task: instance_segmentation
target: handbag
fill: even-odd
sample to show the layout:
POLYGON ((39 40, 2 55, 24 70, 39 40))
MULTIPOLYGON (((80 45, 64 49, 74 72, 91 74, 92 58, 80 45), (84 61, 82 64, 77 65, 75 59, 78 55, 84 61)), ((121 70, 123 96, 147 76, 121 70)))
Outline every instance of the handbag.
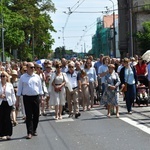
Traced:
POLYGON ((55 88, 54 91, 56 92, 60 92, 61 90, 62 89, 55 88))
POLYGON ((127 83, 125 83, 124 86, 120 91, 122 92, 126 92, 127 90, 127 83))
MULTIPOLYGON (((124 87, 119 91, 124 92, 128 91, 127 90, 127 83, 126 81, 124 85, 124 87)), ((130 69, 127 77, 127 82, 128 80, 130 73, 130 69)))
MULTIPOLYGON (((60 93, 61 89, 56 87, 55 89, 54 87, 54 91, 58 93, 59 91, 60 93)), ((62 72, 63 79, 63 83, 65 81, 63 73, 62 72)), ((55 76, 54 81, 55 83, 55 80, 56 76, 55 76)))

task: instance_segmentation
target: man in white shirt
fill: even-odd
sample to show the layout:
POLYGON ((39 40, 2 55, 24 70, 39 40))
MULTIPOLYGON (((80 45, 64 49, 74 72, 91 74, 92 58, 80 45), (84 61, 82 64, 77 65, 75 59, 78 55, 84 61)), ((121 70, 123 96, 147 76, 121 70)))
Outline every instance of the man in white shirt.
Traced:
POLYGON ((78 73, 73 69, 75 69, 74 66, 75 68, 74 62, 72 62, 68 64, 68 67, 69 69, 67 73, 66 72, 69 82, 70 80, 70 84, 73 90, 72 92, 69 92, 69 90, 67 90, 67 99, 69 112, 69 116, 70 118, 73 114, 72 110, 72 106, 74 108, 74 112, 75 118, 78 118, 81 114, 79 112, 79 103, 78 94, 78 90, 81 89, 81 86, 79 82, 80 78, 79 80, 79 73, 78 73))
POLYGON ((23 74, 20 78, 18 86, 18 90, 16 96, 17 94, 17 101, 16 106, 18 107, 19 102, 19 98, 22 94, 23 96, 23 100, 25 109, 26 117, 27 136, 26 139, 31 139, 33 135, 34 136, 37 136, 36 130, 38 125, 39 119, 39 96, 41 96, 43 95, 43 91, 40 77, 38 76, 40 75, 35 74, 34 71, 35 68, 33 63, 31 62, 30 61, 27 65, 27 73, 23 74))
POLYGON ((61 59, 62 67, 61 72, 65 72, 66 73, 68 71, 67 60, 64 58, 61 59))

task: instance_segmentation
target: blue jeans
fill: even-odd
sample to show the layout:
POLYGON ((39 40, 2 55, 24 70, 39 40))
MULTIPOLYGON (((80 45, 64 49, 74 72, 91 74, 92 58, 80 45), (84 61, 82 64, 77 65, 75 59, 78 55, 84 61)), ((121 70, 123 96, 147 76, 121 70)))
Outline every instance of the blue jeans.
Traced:
POLYGON ((127 110, 128 112, 132 111, 132 105, 136 97, 136 89, 135 84, 129 85, 128 83, 127 86, 127 91, 125 93, 126 104, 127 110))

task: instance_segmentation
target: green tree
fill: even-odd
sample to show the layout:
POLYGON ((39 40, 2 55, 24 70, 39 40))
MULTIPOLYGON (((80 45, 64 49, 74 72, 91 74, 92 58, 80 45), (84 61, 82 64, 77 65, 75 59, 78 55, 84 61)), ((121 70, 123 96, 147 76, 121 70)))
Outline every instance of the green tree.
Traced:
POLYGON ((137 32, 136 36, 139 43, 139 47, 141 48, 143 53, 147 50, 150 49, 150 22, 144 22, 143 25, 143 30, 138 32, 137 32))
POLYGON ((11 50, 17 49, 18 53, 19 59, 26 60, 26 58, 30 58, 30 59, 34 57, 33 54, 39 57, 40 58, 47 58, 47 57, 51 51, 52 52, 51 48, 53 43, 54 43, 54 39, 52 39, 51 32, 55 32, 49 12, 55 12, 55 8, 54 5, 51 0, 3 0, 1 8, 4 21, 5 35, 5 50, 9 52, 11 52, 11 50))

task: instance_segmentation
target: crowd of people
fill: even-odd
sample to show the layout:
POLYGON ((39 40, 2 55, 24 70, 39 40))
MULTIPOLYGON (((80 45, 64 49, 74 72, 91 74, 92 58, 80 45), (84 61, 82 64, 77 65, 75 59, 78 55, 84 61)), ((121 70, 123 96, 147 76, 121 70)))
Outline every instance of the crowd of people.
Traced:
MULTIPOLYGON (((81 114, 80 110, 85 111, 90 111, 94 106, 94 100, 97 96, 96 93, 97 87, 101 87, 101 96, 100 105, 104 105, 107 110, 107 116, 111 118, 111 109, 115 107, 116 109, 116 117, 119 118, 119 94, 122 94, 126 102, 127 112, 132 115, 132 105, 135 101, 138 84, 138 77, 143 76, 150 82, 150 65, 139 56, 121 59, 113 58, 100 54, 99 58, 94 61, 92 56, 90 56, 86 59, 80 60, 75 59, 67 61, 64 57, 60 61, 56 60, 53 61, 47 60, 42 64, 38 64, 35 62, 6 62, 4 63, 0 62, 0 125, 0 138, 4 140, 10 140, 13 132, 13 126, 17 126, 17 115, 19 110, 21 110, 23 118, 26 124, 27 134, 26 139, 30 139, 34 136, 37 136, 37 129, 40 115, 47 116, 46 109, 55 109, 55 120, 63 119, 63 109, 68 110, 68 117, 73 117, 78 118, 81 114)), ((144 92, 143 96, 147 96, 144 92)))

